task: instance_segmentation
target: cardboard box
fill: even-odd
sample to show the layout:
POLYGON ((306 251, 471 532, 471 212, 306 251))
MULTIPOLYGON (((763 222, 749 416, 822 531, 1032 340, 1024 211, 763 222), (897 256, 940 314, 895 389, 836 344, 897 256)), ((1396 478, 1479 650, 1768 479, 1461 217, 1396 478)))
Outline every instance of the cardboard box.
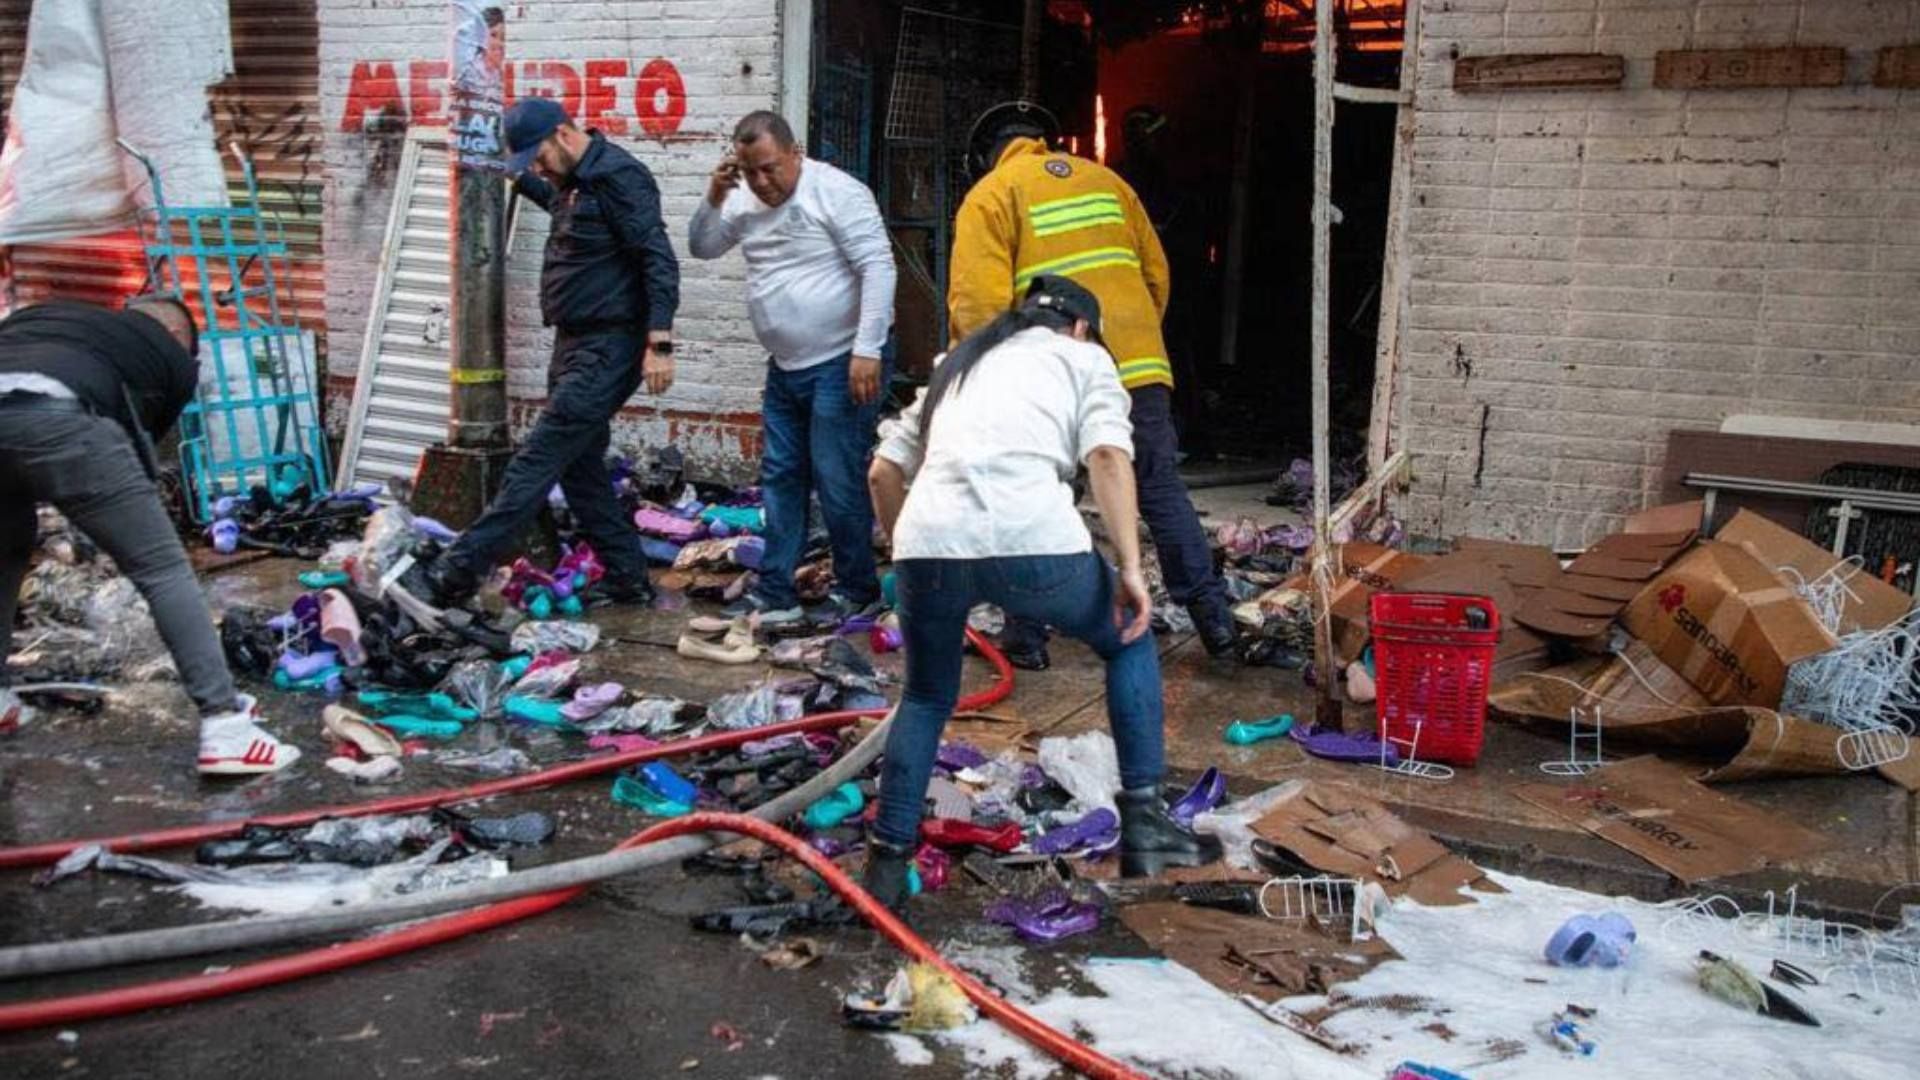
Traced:
POLYGON ((1747 550, 1724 542, 1704 540, 1659 575, 1627 606, 1620 619, 1625 627, 1714 704, 1778 707, 1789 664, 1832 648, 1836 643, 1808 606, 1747 550))
MULTIPOLYGON (((1788 568, 1810 582, 1832 570, 1840 561, 1831 552, 1753 512, 1741 510, 1720 529, 1715 539, 1741 547, 1776 572, 1788 568)), ((1840 633, 1880 629, 1900 619, 1913 607, 1914 597, 1867 572, 1852 574, 1846 581, 1853 594, 1843 608, 1840 633)), ((1790 583, 1792 574, 1782 575, 1790 583)))
POLYGON ((1330 607, 1335 648, 1342 661, 1349 662, 1359 658, 1370 638, 1370 598, 1375 592, 1391 588, 1405 574, 1426 563, 1425 557, 1363 541, 1355 541, 1340 546, 1341 572, 1333 590, 1330 607))

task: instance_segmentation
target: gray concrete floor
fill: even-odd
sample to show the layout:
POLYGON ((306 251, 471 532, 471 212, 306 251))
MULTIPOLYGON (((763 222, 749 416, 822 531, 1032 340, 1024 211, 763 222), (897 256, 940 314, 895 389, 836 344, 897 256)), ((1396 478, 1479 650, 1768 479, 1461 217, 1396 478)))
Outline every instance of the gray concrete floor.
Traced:
MULTIPOLYGON (((896 1072, 891 1053, 878 1039, 842 1028, 836 1012, 841 994, 885 979, 893 953, 863 930, 827 934, 833 955, 802 972, 772 972, 732 939, 687 931, 685 914, 734 901, 730 882, 663 869, 599 887, 562 909, 506 929, 365 967, 202 1005, 83 1025, 78 1046, 61 1046, 49 1030, 0 1036, 0 1059, 18 1076, 390 1075, 665 1076, 698 1059, 693 1076, 872 1076, 896 1072), (729 1053, 709 1032, 720 1021, 749 1035, 747 1047, 729 1053)), ((1294 776, 1353 782, 1487 865, 1592 889, 1660 898, 1681 893, 1659 870, 1514 798, 1513 785, 1542 781, 1535 764, 1560 755, 1560 741, 1502 724, 1491 729, 1484 761, 1446 784, 1423 783, 1308 759, 1289 743, 1233 748, 1220 738, 1227 723, 1289 711, 1305 721, 1314 703, 1297 673, 1233 668, 1209 660, 1190 637, 1162 637, 1170 762, 1181 777, 1218 764, 1241 795, 1294 776)), ((203 783, 192 772, 194 726, 178 689, 159 685, 96 717, 56 714, 0 743, 0 845, 101 834, 364 799, 375 794, 323 769, 317 697, 262 694, 275 727, 309 752, 291 776, 203 783)), ((1872 776, 1734 785, 1727 790, 1833 837, 1830 847, 1796 864, 1715 884, 1713 890, 1751 897, 1798 882, 1802 905, 1862 913, 1890 885, 1918 878, 1912 798, 1872 776)), ((0 941, 12 945, 209 918, 126 878, 81 879, 39 891, 19 873, 0 875, 0 941)), ((685 610, 602 615, 607 642, 591 656, 590 669, 631 687, 703 700, 747 685, 760 671, 684 662, 670 650, 685 610)), ((988 714, 1031 740, 1105 725, 1099 662, 1077 643, 1058 641, 1052 671, 1018 674, 1016 694, 988 714)), ((603 850, 645 824, 643 817, 608 800, 606 779, 493 802, 491 810, 545 809, 563 816, 560 839, 524 864, 603 850)), ((297 591, 291 563, 268 561, 232 568, 207 579, 212 603, 286 604, 297 591)), ((1009 940, 978 918, 987 896, 966 882, 921 907, 915 921, 931 939, 1009 940)), ((206 961, 0 985, 0 1002, 41 997, 202 970, 206 961)), ((1118 925, 1057 947, 1065 957, 1141 950, 1142 945, 1118 925)), ((466 777, 412 763, 400 791, 456 785, 466 777)), ((943 1053, 926 1077, 963 1075, 963 1062, 943 1053)), ((968 689, 986 684, 985 664, 969 664, 968 689)), ((575 751, 556 743, 537 748, 548 759, 575 751)), ((1370 723, 1370 711, 1354 709, 1349 726, 1370 723)), ((1242 503, 1266 524, 1280 515, 1242 503)), ((1235 504, 1204 497, 1219 514, 1235 504)))

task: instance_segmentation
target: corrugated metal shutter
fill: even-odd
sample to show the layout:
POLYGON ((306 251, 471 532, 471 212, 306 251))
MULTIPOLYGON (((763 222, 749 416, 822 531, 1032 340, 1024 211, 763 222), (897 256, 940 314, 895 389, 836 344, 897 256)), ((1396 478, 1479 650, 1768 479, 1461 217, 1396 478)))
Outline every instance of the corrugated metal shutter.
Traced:
POLYGON ((342 486, 413 476, 424 448, 445 438, 450 408, 450 348, 446 324, 452 290, 450 271, 450 161, 444 128, 414 128, 409 130, 383 249, 386 261, 380 270, 338 472, 342 486))
MULTIPOLYGON (((235 200, 245 197, 236 166, 225 147, 235 141, 253 158, 260 180, 262 209, 280 219, 290 245, 294 310, 304 327, 314 330, 324 350, 324 283, 321 260, 322 180, 317 47, 318 27, 314 0, 229 0, 235 74, 208 94, 235 200)), ((147 276, 138 234, 124 231, 54 244, 17 246, 11 250, 14 302, 22 304, 55 297, 111 303, 141 288, 147 276)), ((31 0, 0 0, 0 76, 8 99, 19 77, 31 0)))

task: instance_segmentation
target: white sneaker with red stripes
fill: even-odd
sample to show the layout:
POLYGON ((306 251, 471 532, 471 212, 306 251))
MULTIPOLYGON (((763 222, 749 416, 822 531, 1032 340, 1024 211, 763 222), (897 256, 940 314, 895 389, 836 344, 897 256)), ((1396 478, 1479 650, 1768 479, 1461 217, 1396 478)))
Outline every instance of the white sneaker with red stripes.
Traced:
POLYGON ((248 695, 240 695, 242 708, 202 719, 197 770, 202 774, 222 776, 273 773, 290 766, 301 757, 298 747, 280 741, 253 722, 257 703, 248 695))

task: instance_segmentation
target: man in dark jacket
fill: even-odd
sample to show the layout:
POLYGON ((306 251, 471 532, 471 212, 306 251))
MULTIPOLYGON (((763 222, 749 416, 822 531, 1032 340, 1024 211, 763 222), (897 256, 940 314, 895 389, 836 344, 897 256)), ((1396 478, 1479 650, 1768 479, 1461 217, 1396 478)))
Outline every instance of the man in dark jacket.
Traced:
MULTIPOLYGON (((297 761, 301 752, 257 727, 253 699, 236 691, 203 595, 153 481, 152 439, 167 433, 195 392, 197 332, 190 310, 173 298, 144 295, 117 312, 85 304, 51 303, 29 307, 0 322, 0 661, 9 653, 18 596, 35 544, 38 502, 49 502, 111 558, 144 597, 188 693, 201 713, 198 769, 205 775, 241 775, 279 771, 297 761)), ((20 709, 16 696, 0 687, 0 727, 20 709)))
POLYGON ((409 591, 442 607, 461 603, 526 530, 557 481, 575 520, 609 570, 600 587, 603 597, 620 602, 649 602, 653 596, 638 534, 622 516, 605 465, 612 417, 643 381, 650 395, 664 394, 674 381, 672 324, 679 300, 679 269, 662 221, 659 191, 648 168, 596 131, 578 129, 552 99, 528 98, 507 109, 503 124, 519 192, 552 215, 540 287, 543 322, 556 328, 547 407, 505 471, 500 490, 487 509, 441 557, 408 573, 401 582, 409 591))

